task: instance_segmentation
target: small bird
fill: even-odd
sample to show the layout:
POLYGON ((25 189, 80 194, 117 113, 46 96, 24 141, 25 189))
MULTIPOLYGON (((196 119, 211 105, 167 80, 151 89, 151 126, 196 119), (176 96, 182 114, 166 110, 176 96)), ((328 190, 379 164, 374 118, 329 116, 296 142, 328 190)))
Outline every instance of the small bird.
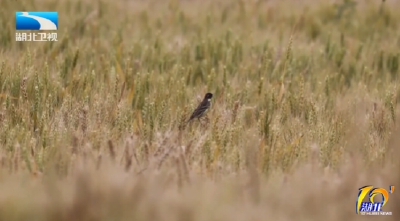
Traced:
POLYGON ((200 120, 200 119, 205 113, 207 111, 211 104, 211 99, 213 96, 213 94, 211 93, 206 93, 206 94, 203 100, 194 111, 191 116, 189 120, 186 122, 188 123, 192 120, 196 118, 200 120))

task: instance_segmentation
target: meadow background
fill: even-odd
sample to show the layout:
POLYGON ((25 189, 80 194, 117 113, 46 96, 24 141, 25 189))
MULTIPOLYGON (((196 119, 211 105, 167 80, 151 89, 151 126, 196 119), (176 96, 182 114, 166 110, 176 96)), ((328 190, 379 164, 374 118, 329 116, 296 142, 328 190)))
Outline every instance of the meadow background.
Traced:
POLYGON ((0 69, 0 220, 69 220, 200 220, 244 220, 308 220, 400 220, 400 194, 398 190, 392 194, 383 210, 394 212, 390 217, 367 217, 354 214, 358 188, 367 185, 388 189, 389 185, 399 186, 400 180, 399 78, 400 34, 400 2, 395 0, 377 1, 273 0, 265 1, 225 0, 199 1, 59 0, 1 1, 0 69), (15 11, 53 11, 59 12, 58 42, 15 42, 15 11), (213 105, 208 115, 209 122, 184 124, 206 92, 214 92, 213 105))

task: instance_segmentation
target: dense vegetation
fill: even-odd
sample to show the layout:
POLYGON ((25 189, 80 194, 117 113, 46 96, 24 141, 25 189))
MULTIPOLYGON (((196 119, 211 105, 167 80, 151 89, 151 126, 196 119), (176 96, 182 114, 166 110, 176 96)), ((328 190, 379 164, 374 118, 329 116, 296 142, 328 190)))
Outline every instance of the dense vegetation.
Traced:
MULTIPOLYGON (((53 1, 49 0, 16 1, 4 0, 0 9, 2 29, 0 36, 0 220, 58 220, 247 220, 365 220, 365 216, 355 215, 355 203, 359 188, 366 185, 385 188, 400 183, 400 168, 398 157, 400 153, 399 106, 400 18, 398 1, 294 1, 194 0, 190 1, 66 0, 53 1), (15 42, 15 11, 59 11, 58 42, 15 42), (212 108, 207 115, 209 120, 184 124, 206 92, 214 93, 212 108)), ((383 210, 394 212, 387 220, 399 220, 399 193, 393 192, 383 210)))

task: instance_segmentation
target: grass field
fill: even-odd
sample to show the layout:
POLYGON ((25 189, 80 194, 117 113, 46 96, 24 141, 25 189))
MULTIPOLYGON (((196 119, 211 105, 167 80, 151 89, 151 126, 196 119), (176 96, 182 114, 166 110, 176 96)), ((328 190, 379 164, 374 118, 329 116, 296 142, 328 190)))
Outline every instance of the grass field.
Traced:
MULTIPOLYGON (((61 221, 81 220, 222 221, 274 220, 279 221, 307 221, 400 220, 400 191, 392 192, 382 211, 393 211, 393 216, 366 217, 355 213, 358 189, 367 185, 388 189, 390 185, 400 186, 400 108, 399 67, 400 55, 400 2, 395 0, 377 1, 272 0, 266 1, 225 0, 147 1, 121 0, 42 0, 20 1, 5 0, 1 2, 0 65, 0 220, 61 221), (59 11, 58 42, 15 42, 15 11, 59 11), (210 121, 184 123, 207 91, 214 94, 212 107, 207 116, 210 121)), ((374 201, 382 200, 379 194, 374 201)))

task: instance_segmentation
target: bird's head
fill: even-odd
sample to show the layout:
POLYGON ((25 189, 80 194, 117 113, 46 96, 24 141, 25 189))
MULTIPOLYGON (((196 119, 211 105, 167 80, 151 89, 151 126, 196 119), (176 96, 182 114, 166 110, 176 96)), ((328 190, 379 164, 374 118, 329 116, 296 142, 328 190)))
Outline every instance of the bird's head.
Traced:
POLYGON ((206 93, 205 98, 203 99, 208 99, 208 100, 212 98, 213 96, 213 94, 211 93, 206 93))

